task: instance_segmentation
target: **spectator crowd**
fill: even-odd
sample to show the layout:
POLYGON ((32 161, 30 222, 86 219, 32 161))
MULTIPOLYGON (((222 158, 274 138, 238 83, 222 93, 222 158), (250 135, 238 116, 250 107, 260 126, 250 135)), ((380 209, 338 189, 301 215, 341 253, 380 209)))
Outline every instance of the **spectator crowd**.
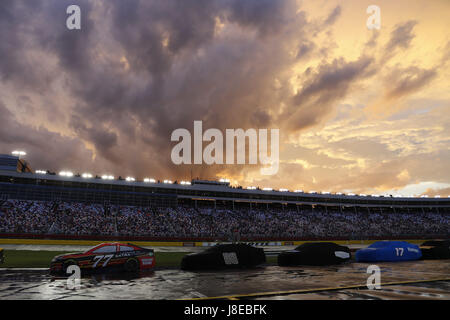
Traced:
POLYGON ((0 209, 0 233, 10 233, 82 235, 139 236, 166 238, 203 238, 208 237, 222 239, 238 234, 241 238, 252 239, 277 238, 341 238, 400 237, 405 236, 450 235, 450 211, 445 208, 420 208, 408 209, 347 207, 343 208, 333 207, 326 208, 322 206, 294 208, 222 208, 204 207, 196 208, 191 205, 180 205, 176 207, 157 208, 77 203, 12 200, 2 202, 0 209))

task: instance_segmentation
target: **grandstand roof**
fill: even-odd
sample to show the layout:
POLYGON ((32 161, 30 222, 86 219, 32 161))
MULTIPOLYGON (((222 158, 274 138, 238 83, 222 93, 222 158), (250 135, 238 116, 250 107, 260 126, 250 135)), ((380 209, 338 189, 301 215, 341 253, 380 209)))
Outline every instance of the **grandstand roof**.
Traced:
POLYGON ((450 206, 450 198, 414 198, 404 197, 400 198, 392 197, 378 197, 354 195, 344 195, 281 191, 266 191, 259 189, 249 190, 222 184, 196 184, 188 185, 160 183, 157 182, 153 183, 134 181, 118 180, 106 180, 93 178, 89 179, 73 176, 71 177, 47 174, 24 173, 0 170, 0 182, 9 182, 19 184, 47 185, 71 188, 94 188, 108 190, 117 190, 127 192, 168 194, 175 194, 180 198, 245 201, 256 202, 271 202, 316 204, 331 205, 345 205, 352 206, 356 205, 367 206, 393 205, 398 206, 450 206))

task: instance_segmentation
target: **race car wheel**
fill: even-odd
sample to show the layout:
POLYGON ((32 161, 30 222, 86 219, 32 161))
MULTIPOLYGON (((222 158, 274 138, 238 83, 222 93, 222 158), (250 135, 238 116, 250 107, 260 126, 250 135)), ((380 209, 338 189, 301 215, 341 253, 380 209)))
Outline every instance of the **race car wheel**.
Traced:
POLYGON ((77 265, 77 262, 74 260, 69 260, 65 262, 63 266, 64 273, 68 274, 67 273, 67 268, 72 265, 77 265))
POLYGON ((125 270, 125 271, 130 272, 137 272, 139 269, 139 264, 138 260, 134 258, 131 258, 127 260, 124 266, 125 270))

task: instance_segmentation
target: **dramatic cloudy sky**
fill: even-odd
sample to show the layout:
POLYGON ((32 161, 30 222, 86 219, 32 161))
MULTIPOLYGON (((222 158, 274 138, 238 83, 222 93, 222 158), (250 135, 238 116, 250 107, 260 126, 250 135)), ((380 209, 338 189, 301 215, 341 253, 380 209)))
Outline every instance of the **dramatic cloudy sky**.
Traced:
POLYGON ((337 192, 375 193, 396 192, 407 194, 450 194, 450 30, 450 1, 371 0, 315 1, 277 0, 102 0, 0 0, 0 152, 8 153, 15 149, 24 149, 33 168, 126 176, 183 179, 193 177, 212 178, 226 177, 241 185, 337 192), (275 176, 262 176, 258 165, 173 165, 169 154, 175 143, 170 141, 172 130, 186 128, 193 132, 193 120, 202 120, 204 128, 280 129, 280 169, 275 176), (71 3, 81 6, 81 30, 70 31, 66 27, 66 9, 71 3), (381 7, 381 30, 368 30, 366 8, 373 3, 381 7))

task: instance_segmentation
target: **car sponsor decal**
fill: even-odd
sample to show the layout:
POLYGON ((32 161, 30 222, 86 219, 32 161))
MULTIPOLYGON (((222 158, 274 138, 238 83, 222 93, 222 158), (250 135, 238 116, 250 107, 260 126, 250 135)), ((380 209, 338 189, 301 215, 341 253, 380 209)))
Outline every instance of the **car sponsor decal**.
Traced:
POLYGON ((348 252, 342 251, 335 251, 335 256, 340 258, 345 259, 350 258, 350 254, 348 252))
POLYGON ((115 254, 109 254, 107 255, 98 255, 93 258, 94 264, 93 263, 93 268, 96 268, 99 263, 99 262, 103 260, 103 264, 100 266, 105 267, 106 267, 111 259, 114 255, 115 254))
POLYGON ((153 262, 153 258, 142 258, 141 261, 142 265, 151 265, 153 262))
POLYGON ((235 265, 239 263, 238 260, 237 256, 235 252, 224 252, 222 253, 224 260, 225 264, 228 265, 235 265))

